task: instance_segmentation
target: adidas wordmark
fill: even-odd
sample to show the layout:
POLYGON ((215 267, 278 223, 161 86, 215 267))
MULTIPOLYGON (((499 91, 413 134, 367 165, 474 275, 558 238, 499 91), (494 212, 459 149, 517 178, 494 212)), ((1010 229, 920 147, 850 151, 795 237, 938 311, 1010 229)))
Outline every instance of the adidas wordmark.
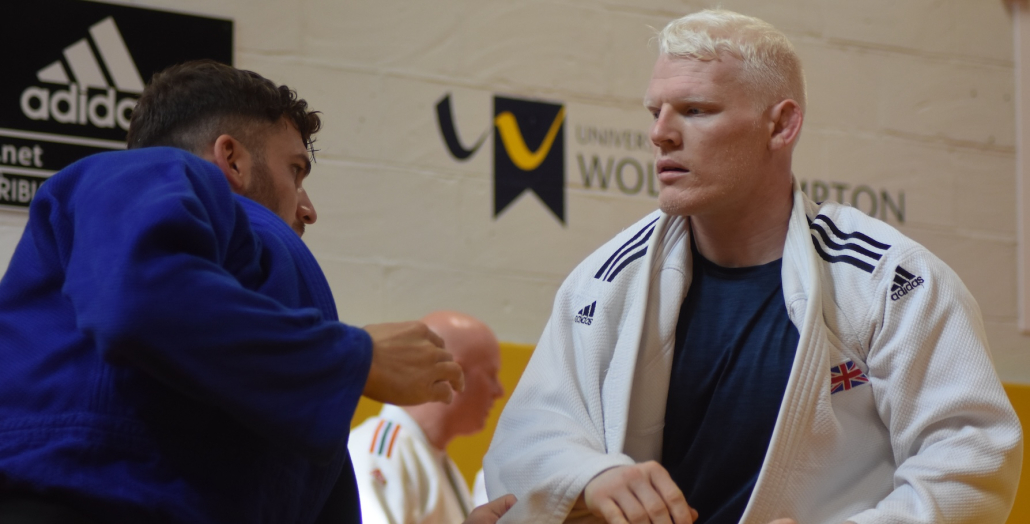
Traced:
POLYGON ((596 307, 596 301, 595 301, 578 311, 578 312, 574 319, 574 323, 580 323, 588 326, 591 325, 596 307))
POLYGON ((144 87, 142 78, 112 17, 108 17, 90 27, 88 36, 65 48, 63 56, 68 68, 59 59, 36 72, 40 83, 66 85, 67 89, 51 89, 47 87, 31 86, 25 89, 20 98, 21 110, 26 117, 35 120, 54 120, 60 123, 83 125, 89 124, 101 128, 119 127, 128 131, 130 114, 137 100, 131 96, 118 98, 117 93, 139 95, 144 87))
POLYGON ((900 266, 895 268, 894 282, 891 288, 891 300, 896 301, 905 296, 917 287, 924 283, 924 279, 920 276, 914 275, 900 266))

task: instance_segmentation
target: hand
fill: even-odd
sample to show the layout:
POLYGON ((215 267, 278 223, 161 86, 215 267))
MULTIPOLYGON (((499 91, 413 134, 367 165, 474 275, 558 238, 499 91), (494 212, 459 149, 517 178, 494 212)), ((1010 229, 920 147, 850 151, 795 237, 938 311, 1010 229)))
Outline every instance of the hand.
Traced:
POLYGON ((770 524, 797 524, 795 520, 788 518, 783 518, 781 519, 777 519, 769 523, 770 524))
POLYGON ((517 501, 515 496, 510 493, 474 509, 469 516, 464 522, 464 524, 495 524, 517 501))
POLYGON ((453 361, 453 356, 443 348, 444 344, 442 339, 421 322, 406 322, 368 325, 364 328, 372 338, 373 348, 372 364, 363 394, 373 400, 398 405, 413 405, 434 401, 451 402, 455 390, 464 391, 464 377, 460 365, 453 361))
POLYGON ((699 514, 688 505, 683 494, 665 469, 654 460, 646 463, 615 467, 604 471, 593 478, 584 489, 583 498, 587 509, 595 515, 602 517, 610 524, 692 524, 699 514))

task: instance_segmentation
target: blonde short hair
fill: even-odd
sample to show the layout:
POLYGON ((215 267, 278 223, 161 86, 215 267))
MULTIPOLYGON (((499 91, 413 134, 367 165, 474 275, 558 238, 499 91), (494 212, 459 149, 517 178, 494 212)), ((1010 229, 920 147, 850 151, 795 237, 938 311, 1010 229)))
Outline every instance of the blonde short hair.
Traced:
POLYGON ((761 111, 782 99, 792 99, 800 105, 803 112, 806 105, 805 82, 800 60, 793 46, 784 34, 768 23, 756 18, 725 10, 703 10, 672 21, 657 34, 660 53, 674 57, 708 61, 718 59, 721 54, 727 54, 741 60, 743 64, 743 81, 761 111))

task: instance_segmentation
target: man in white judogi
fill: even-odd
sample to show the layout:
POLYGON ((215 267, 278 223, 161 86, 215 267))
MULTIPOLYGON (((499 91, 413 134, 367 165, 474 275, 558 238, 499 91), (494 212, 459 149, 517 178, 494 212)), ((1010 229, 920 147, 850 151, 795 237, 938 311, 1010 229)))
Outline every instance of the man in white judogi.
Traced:
POLYGON ((443 340, 446 347, 462 367, 465 375, 465 392, 456 392, 450 404, 430 403, 402 408, 387 404, 378 416, 368 419, 352 431, 348 444, 358 484, 363 521, 367 524, 459 524, 468 517, 473 505, 467 484, 456 466, 445 451, 452 438, 482 431, 493 402, 504 394, 498 378, 500 359, 498 341, 489 327, 471 316, 449 311, 438 311, 421 320, 443 340))
POLYGON ((558 523, 568 521, 783 524, 1004 523, 1013 502, 1021 465, 1022 430, 993 368, 978 307, 957 276, 942 261, 892 227, 847 206, 809 201, 792 177, 791 162, 805 112, 805 88, 800 62, 787 37, 765 22, 727 11, 704 11, 673 21, 658 34, 660 53, 643 103, 651 113, 660 208, 590 255, 563 283, 539 344, 502 417, 484 464, 489 495, 515 494, 520 501, 500 522, 558 523))

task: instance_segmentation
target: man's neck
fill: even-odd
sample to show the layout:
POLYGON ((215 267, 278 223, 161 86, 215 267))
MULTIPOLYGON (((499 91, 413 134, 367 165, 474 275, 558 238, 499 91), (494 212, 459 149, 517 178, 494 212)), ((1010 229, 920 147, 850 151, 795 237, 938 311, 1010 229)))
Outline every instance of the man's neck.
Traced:
POLYGON ((733 268, 757 266, 782 258, 793 202, 792 192, 786 189, 782 194, 778 192, 765 201, 731 212, 712 215, 690 217, 691 229, 697 249, 706 259, 720 266, 733 268))
POLYGON ((446 424, 443 414, 435 411, 433 405, 423 405, 419 406, 409 406, 403 408, 419 426, 431 446, 440 451, 445 451, 447 446, 454 436, 447 431, 446 424))

